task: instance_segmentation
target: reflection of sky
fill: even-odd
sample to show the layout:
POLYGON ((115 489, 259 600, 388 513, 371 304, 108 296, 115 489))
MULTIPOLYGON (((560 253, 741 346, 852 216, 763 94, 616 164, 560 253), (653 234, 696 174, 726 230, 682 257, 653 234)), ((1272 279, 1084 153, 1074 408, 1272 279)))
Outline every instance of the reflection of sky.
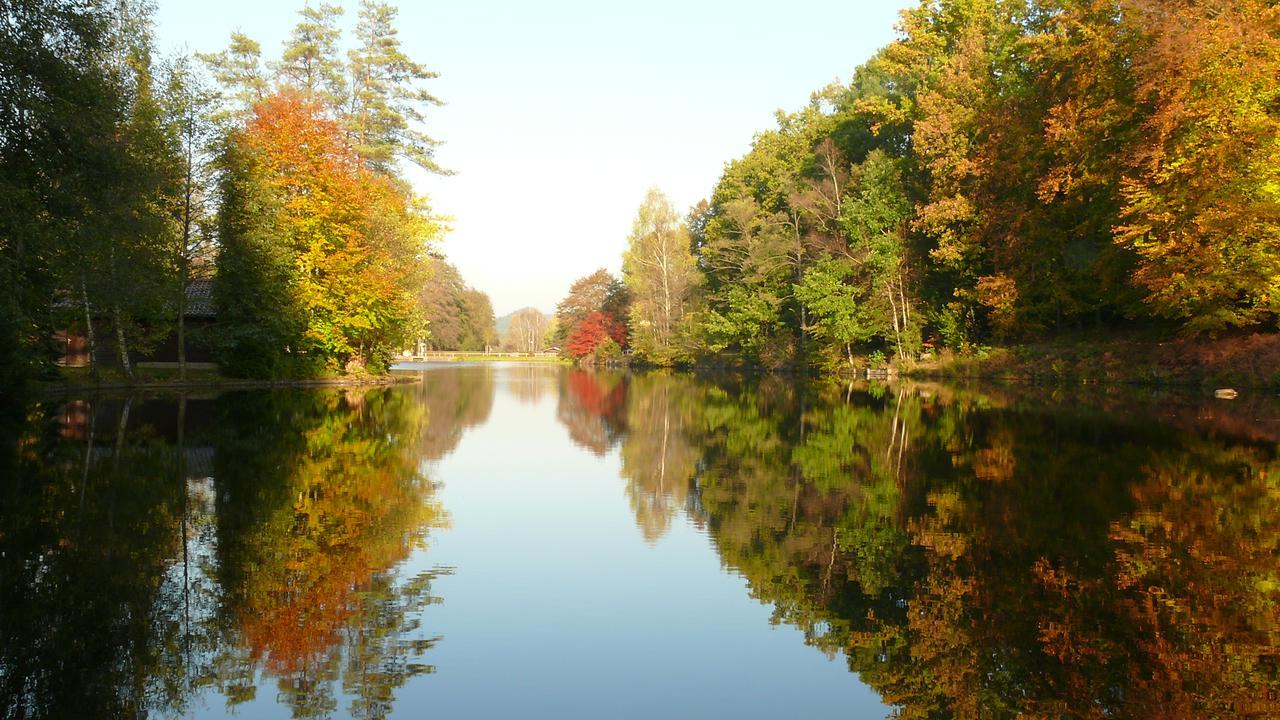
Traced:
POLYGON ((532 403, 514 389, 516 368, 500 368, 494 409, 487 424, 466 434, 457 450, 432 467, 452 529, 435 532, 429 551, 417 555, 400 572, 407 577, 435 566, 455 567, 454 575, 435 580, 432 591, 444 601, 423 617, 426 633, 444 638, 421 659, 437 667, 437 674, 413 680, 395 694, 398 717, 813 717, 830 711, 853 717, 882 717, 888 713, 875 694, 848 672, 843 658, 832 661, 805 645, 800 631, 769 625, 770 609, 751 599, 744 580, 723 571, 710 539, 687 523, 677 523, 657 544, 647 546, 627 503, 617 450, 600 459, 573 444, 556 418, 556 393, 547 391, 532 403))

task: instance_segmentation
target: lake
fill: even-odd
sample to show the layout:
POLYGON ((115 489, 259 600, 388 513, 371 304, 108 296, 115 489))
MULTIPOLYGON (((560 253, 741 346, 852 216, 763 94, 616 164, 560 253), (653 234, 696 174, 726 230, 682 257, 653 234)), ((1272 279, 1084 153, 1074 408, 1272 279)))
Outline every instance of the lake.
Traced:
POLYGON ((1280 415, 1268 401, 1227 403, 1151 393, 797 382, 787 378, 591 372, 544 365, 423 366, 420 383, 389 388, 224 392, 174 397, 49 398, 0 414, 0 704, 4 718, 102 717, 777 718, 1177 718, 1280 717, 1280 415))

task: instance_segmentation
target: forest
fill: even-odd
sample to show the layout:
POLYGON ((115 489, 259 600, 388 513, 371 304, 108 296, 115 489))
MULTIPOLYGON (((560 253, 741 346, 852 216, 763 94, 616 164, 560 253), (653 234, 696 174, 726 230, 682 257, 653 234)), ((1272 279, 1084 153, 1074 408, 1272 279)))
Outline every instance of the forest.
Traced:
POLYGON ((1144 332, 1159 338, 1274 333, 1280 277, 1280 133, 1280 8, 1262 0, 926 0, 902 13, 897 39, 856 70, 850 83, 823 87, 797 112, 778 112, 776 127, 757 134, 749 153, 728 163, 714 191, 682 218, 663 194, 652 190, 637 214, 619 281, 630 299, 622 307, 576 285, 558 314, 567 353, 579 358, 610 354, 618 343, 638 362, 661 365, 721 362, 772 367, 908 364, 943 348, 955 352, 1062 335, 1144 332), (585 314, 579 307, 592 296, 596 304, 585 314))
POLYGON ((448 225, 405 179, 410 166, 447 174, 433 159, 438 141, 423 132, 425 115, 441 102, 424 88, 437 74, 410 58, 398 39, 394 6, 373 0, 359 3, 353 38, 344 38, 338 23, 345 11, 335 4, 307 5, 278 58, 265 58, 258 42, 238 32, 221 53, 163 56, 154 48, 153 7, 147 0, 4 0, 0 8, 0 197, 0 384, 11 386, 28 379, 53 377, 67 336, 83 336, 90 373, 108 364, 133 381, 135 360, 176 332, 179 371, 185 379, 187 350, 192 341, 209 348, 224 374, 242 377, 296 377, 384 370, 393 354, 437 333, 435 342, 481 347, 494 330, 489 299, 466 285, 436 247, 448 225), (185 321, 191 286, 197 279, 211 280, 216 323, 192 338, 185 321))
MULTIPOLYGON (((553 347, 576 359, 640 364, 843 368, 895 364, 1076 333, 1154 337, 1275 336, 1280 269, 1280 9, 1263 0, 924 0, 902 13, 897 38, 856 69, 850 82, 821 88, 796 112, 781 112, 744 155, 729 162, 707 198, 683 213, 655 187, 636 214, 619 277, 598 271, 576 282, 551 320, 527 311, 503 344, 528 353, 553 347)), ((209 348, 224 374, 248 377, 291 377, 383 371, 400 348, 482 350, 500 342, 491 305, 438 251, 448 223, 405 179, 409 167, 445 175, 423 121, 440 101, 426 89, 436 74, 410 57, 397 38, 395 7, 376 0, 360 1, 353 38, 344 38, 339 5, 306 5, 279 57, 268 58, 253 38, 237 33, 221 53, 162 57, 155 51, 148 0, 3 0, 0 11, 0 254, 0 381, 53 377, 68 337, 84 338, 92 372, 107 360, 133 379, 133 361, 175 333, 183 375, 188 335, 209 348), (215 326, 188 331, 184 319, 193 279, 212 280, 215 326)))

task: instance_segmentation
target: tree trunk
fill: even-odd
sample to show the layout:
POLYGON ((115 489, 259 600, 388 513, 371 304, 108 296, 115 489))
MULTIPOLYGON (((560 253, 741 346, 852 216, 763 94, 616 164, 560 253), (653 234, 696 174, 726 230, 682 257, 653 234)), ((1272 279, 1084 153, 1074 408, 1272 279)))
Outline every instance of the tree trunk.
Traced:
POLYGON ((179 289, 177 323, 177 352, 179 371, 179 380, 185 382, 187 377, 185 323, 185 317, 187 305, 186 290, 189 282, 192 226, 192 206, 194 199, 194 170, 193 141, 188 137, 186 164, 186 182, 184 192, 182 245, 179 249, 179 289))
POLYGON ((92 314, 83 267, 80 274, 81 293, 84 310, 84 317, 86 325, 86 339, 89 358, 90 377, 95 380, 98 378, 98 367, 96 361, 96 338, 92 320, 92 314))
MULTIPOLYGON (((112 320, 114 325, 118 352, 121 365, 127 379, 131 382, 135 379, 132 366, 129 359, 126 336, 123 322, 123 318, 118 299, 114 299, 111 306, 112 320)), ((116 248, 112 243, 109 256, 110 277, 114 292, 120 292, 120 286, 116 264, 116 248)))
POLYGON ((892 281, 889 281, 887 285, 887 294, 891 307, 892 325, 895 336, 895 340, 898 358, 902 359, 903 355, 900 326, 900 318, 897 305, 892 281))
POLYGON ((179 311, 177 321, 177 348, 179 371, 179 380, 185 382, 187 378, 187 373, 185 335, 185 314, 186 310, 185 291, 184 286, 179 306, 179 311))
POLYGON ((128 381, 133 381, 135 378, 132 365, 128 354, 127 341, 124 327, 122 314, 118 302, 113 302, 112 307, 112 320, 115 327, 115 332, 117 344, 117 349, 122 368, 128 381))

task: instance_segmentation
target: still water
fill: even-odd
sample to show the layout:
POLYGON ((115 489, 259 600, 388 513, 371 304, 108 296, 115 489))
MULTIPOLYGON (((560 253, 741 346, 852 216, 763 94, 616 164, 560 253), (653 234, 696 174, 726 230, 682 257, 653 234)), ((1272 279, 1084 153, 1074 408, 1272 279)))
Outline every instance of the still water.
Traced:
POLYGON ((1240 718, 1280 717, 1280 425, 1272 408, 1102 396, 1054 398, 935 386, 843 386, 764 379, 592 373, 540 365, 425 368, 421 384, 386 389, 234 392, 177 398, 116 397, 44 400, 0 416, 0 705, 4 718, 88 717, 789 718, 1240 718))

